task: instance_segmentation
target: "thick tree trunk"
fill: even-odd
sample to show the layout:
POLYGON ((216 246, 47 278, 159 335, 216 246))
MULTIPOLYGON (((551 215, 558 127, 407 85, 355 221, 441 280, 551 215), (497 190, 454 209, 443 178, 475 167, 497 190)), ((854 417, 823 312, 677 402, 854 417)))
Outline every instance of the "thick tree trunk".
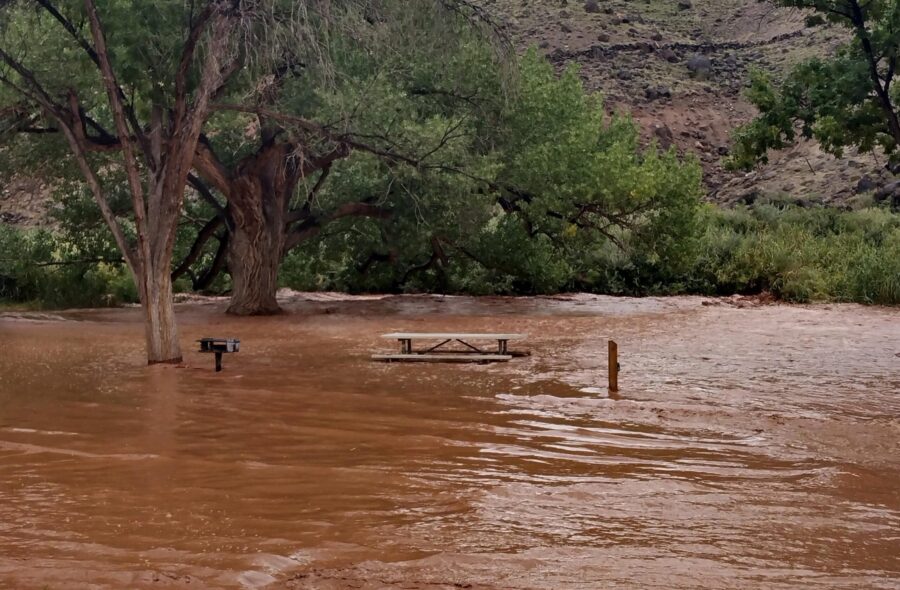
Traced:
POLYGON ((227 312, 236 315, 272 315, 282 312, 276 300, 278 270, 282 259, 285 235, 284 221, 286 212, 284 189, 277 184, 278 177, 268 166, 260 165, 234 180, 231 187, 228 210, 233 225, 228 244, 228 267, 232 278, 233 288, 231 302, 227 312))
POLYGON ((171 363, 181 363, 182 357, 175 315, 171 276, 167 265, 159 269, 148 268, 142 271, 139 280, 139 288, 142 306, 145 316, 145 332, 147 348, 148 364, 171 363))
POLYGON ((280 313, 281 309, 278 304, 276 298, 278 270, 282 259, 283 228, 268 228, 264 225, 252 227, 236 223, 228 244, 228 264, 233 284, 231 301, 227 313, 237 315, 270 315, 280 313))
MULTIPOLYGON (((252 155, 245 158, 229 172, 207 146, 202 146, 194 160, 194 165, 202 177, 226 197, 229 237, 227 245, 227 262, 233 285, 231 304, 227 313, 238 315, 267 315, 281 313, 276 298, 278 271, 284 256, 298 241, 318 232, 319 224, 310 214, 310 208, 332 162, 349 154, 348 147, 342 144, 327 154, 316 156, 309 154, 300 156, 302 145, 292 142, 279 143, 274 141, 277 132, 270 134, 263 130, 263 145, 252 155), (301 179, 318 172, 319 176, 303 207, 291 212, 291 201, 301 179)), ((356 204, 366 212, 368 206, 356 204)), ((351 215, 353 211, 336 216, 351 215)))

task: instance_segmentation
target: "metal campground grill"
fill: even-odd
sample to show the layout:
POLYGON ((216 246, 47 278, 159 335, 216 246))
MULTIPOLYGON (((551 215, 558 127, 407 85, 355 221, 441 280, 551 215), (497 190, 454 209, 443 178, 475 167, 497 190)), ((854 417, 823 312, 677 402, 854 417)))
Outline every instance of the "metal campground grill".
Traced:
POLYGON ((203 338, 199 340, 201 353, 210 353, 215 354, 216 372, 222 371, 222 355, 226 353, 235 353, 240 351, 240 340, 232 338, 203 338))

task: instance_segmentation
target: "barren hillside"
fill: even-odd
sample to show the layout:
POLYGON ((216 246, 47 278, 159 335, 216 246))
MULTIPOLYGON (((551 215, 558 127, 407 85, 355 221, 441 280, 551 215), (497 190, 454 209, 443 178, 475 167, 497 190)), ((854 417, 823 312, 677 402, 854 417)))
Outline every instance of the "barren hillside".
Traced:
POLYGON ((753 107, 741 96, 750 69, 757 68, 778 74, 804 58, 833 51, 844 35, 840 29, 806 28, 804 12, 776 8, 766 2, 748 0, 484 0, 497 17, 506 22, 520 48, 536 46, 560 67, 577 63, 587 86, 605 94, 609 110, 630 112, 641 125, 646 138, 696 153, 703 162, 710 199, 725 203, 754 199, 761 195, 785 195, 805 201, 843 202, 853 197, 861 180, 864 189, 885 182, 880 161, 871 155, 850 154, 839 160, 821 152, 814 144, 805 144, 773 156, 770 164, 749 174, 735 174, 724 170, 722 163, 729 150, 730 131, 753 116, 753 107))

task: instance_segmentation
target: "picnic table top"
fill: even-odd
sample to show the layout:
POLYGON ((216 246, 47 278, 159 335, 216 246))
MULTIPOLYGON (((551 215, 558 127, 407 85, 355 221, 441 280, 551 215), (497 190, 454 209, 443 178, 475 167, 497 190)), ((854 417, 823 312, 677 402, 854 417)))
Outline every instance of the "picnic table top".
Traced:
POLYGON ((484 333, 419 333, 415 332, 401 333, 390 333, 381 335, 384 338, 399 339, 403 340, 422 339, 466 339, 513 340, 526 338, 526 334, 506 334, 484 333))

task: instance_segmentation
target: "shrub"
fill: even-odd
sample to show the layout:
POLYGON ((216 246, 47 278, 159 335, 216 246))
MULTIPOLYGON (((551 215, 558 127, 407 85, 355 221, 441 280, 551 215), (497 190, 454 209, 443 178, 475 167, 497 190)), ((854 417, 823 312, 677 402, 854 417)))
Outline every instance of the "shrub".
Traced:
POLYGON ((89 261, 80 258, 77 249, 56 234, 43 230, 24 230, 8 226, 0 226, 0 300, 15 303, 24 303, 37 307, 51 308, 108 306, 137 301, 137 294, 131 277, 120 263, 89 261))
POLYGON ((870 208, 848 212, 826 207, 807 208, 761 204, 753 207, 728 210, 709 208, 703 214, 705 229, 701 239, 701 250, 687 283, 693 291, 707 293, 748 293, 768 291, 785 300, 800 302, 820 300, 855 301, 863 303, 900 304, 900 215, 883 208, 870 208))

